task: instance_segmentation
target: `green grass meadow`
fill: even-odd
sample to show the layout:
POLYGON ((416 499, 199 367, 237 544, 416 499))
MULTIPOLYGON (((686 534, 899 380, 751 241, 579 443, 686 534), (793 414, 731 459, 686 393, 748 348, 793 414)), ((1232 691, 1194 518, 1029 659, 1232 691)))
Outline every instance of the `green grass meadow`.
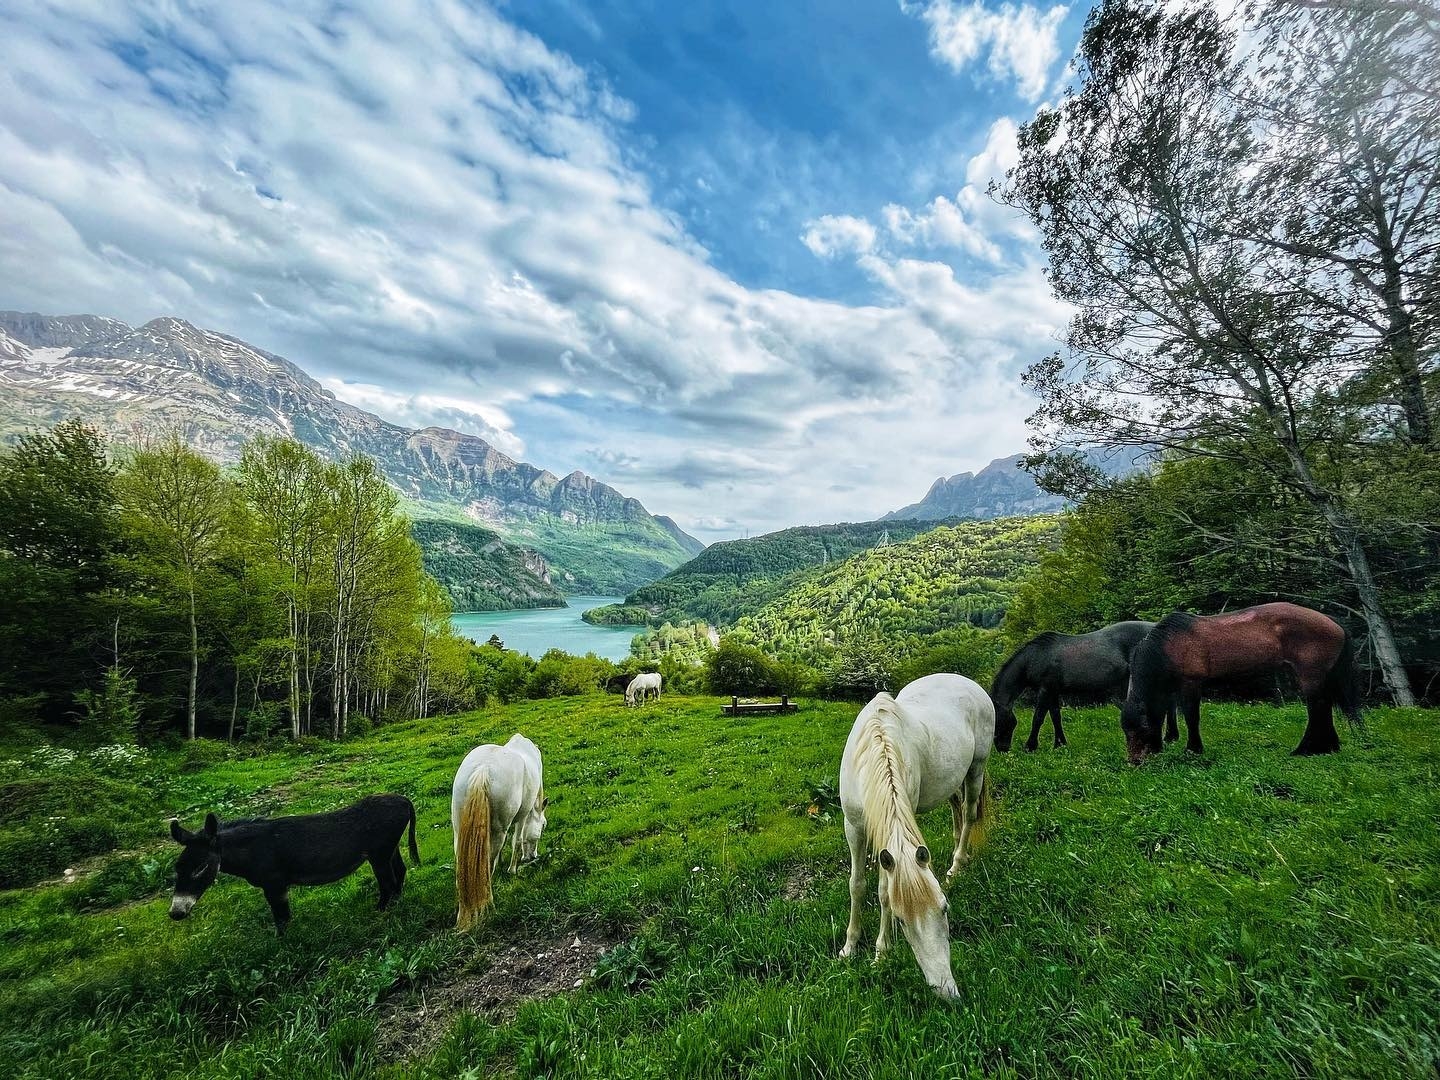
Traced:
MULTIPOLYGON (((950 889, 953 962, 961 999, 947 1005, 928 991, 903 939, 879 966, 868 959, 879 919, 871 886, 861 960, 838 961, 848 910, 847 855, 837 812, 811 815, 812 792, 832 786, 856 705, 815 701, 787 717, 722 718, 716 698, 669 698, 638 711, 597 696, 541 701, 384 728, 356 741, 269 750, 177 750, 103 768, 83 754, 41 766, 49 787, 25 787, 30 747, 7 748, 7 781, 36 799, 0 816, 14 859, 27 831, 63 827, 65 790, 75 813, 112 814, 114 850, 85 861, 79 879, 0 891, 0 1054, 6 1074, 27 1077, 623 1077, 1437 1076, 1440 1055, 1440 712, 1372 710, 1365 739, 1342 729, 1343 752, 1328 758, 1291 759, 1303 725, 1303 707, 1206 705, 1203 758, 1172 748, 1139 769, 1126 766, 1115 708, 1067 711, 1069 748, 992 757, 996 815, 986 846, 950 889), (418 805, 422 860, 392 910, 379 914, 369 868, 333 886, 293 890, 291 931, 279 941, 261 892, 223 875, 185 923, 168 920, 171 814, 195 828, 208 808, 227 816, 326 809, 381 790, 405 793, 418 805), (500 879, 488 923, 470 938, 455 934, 449 795, 455 767, 471 747, 521 730, 544 751, 549 822, 538 863, 500 879), (503 950, 561 948, 576 935, 617 943, 580 988, 486 1012, 447 1007, 445 987, 484 977, 503 950), (425 1038, 394 1035, 424 1009, 425 1038)), ((949 809, 921 820, 940 867, 949 863, 949 809)))

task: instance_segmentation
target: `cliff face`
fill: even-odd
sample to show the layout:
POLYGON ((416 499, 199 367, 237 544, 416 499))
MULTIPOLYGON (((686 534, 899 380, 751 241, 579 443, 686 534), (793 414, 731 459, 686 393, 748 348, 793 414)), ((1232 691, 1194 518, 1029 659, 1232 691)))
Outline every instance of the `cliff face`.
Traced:
POLYGON ((0 436, 8 436, 77 415, 120 438, 162 429, 178 429, 199 450, 221 461, 235 461, 245 440, 258 434, 292 437, 334 460, 358 451, 373 457, 391 484, 425 516, 476 521, 544 556, 570 588, 610 592, 637 586, 684 562, 703 547, 667 519, 653 517, 640 502, 579 471, 564 477, 510 458, 479 437, 443 428, 405 429, 339 400, 295 364, 240 340, 172 318, 157 318, 135 329, 115 320, 87 315, 57 317, 0 311, 0 436))

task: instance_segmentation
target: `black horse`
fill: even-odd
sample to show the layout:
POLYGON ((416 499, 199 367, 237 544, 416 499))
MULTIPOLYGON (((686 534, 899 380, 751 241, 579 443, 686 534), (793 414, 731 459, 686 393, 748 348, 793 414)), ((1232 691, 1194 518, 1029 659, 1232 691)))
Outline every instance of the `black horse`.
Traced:
POLYGON ((379 908, 383 910, 402 890, 407 869, 398 847, 408 824, 410 856, 417 867, 420 863, 415 835, 416 819, 413 804, 404 796, 389 794, 367 797, 346 808, 333 812, 276 818, 239 820, 222 826, 214 812, 207 815, 203 830, 195 834, 183 828, 177 818, 171 821, 171 837, 184 848, 176 864, 176 885, 170 909, 172 919, 184 919, 220 871, 240 877, 265 891, 279 934, 283 935, 291 917, 287 894, 290 886, 328 884, 347 876, 368 859, 379 885, 379 908))
MULTIPOLYGON (((999 668, 990 693, 996 709, 995 747, 1003 752, 1010 749, 1017 720, 1013 706, 1020 695, 1031 688, 1037 693, 1031 734, 1024 747, 1031 752, 1038 748, 1038 736, 1047 712, 1052 720, 1055 747, 1066 745, 1061 718, 1061 695, 1106 696, 1125 694, 1129 677, 1131 654, 1156 624, 1143 621, 1123 621, 1080 636, 1046 631, 1023 645, 999 668)), ((1170 705, 1166 738, 1172 741, 1178 737, 1174 704, 1170 705)))

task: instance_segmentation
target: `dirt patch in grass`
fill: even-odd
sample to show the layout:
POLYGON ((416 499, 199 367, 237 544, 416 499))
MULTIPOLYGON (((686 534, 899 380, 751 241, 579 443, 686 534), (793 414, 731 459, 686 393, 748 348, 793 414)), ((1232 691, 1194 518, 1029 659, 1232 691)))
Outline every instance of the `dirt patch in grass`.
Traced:
POLYGON ((814 868, 806 863, 791 868, 786 874, 781 885, 781 895, 786 901, 797 902, 811 899, 815 894, 815 886, 817 874, 814 868))
POLYGON ((440 976, 422 985, 403 1002, 396 1002, 384 1010, 379 1025, 377 1041, 380 1052, 391 1060, 425 1056, 433 1050, 461 1010, 482 1014, 499 1024, 511 1021, 523 1002, 576 990, 588 982, 600 958, 621 939, 595 930, 582 929, 547 938, 531 938, 502 942, 483 961, 457 974, 440 976))

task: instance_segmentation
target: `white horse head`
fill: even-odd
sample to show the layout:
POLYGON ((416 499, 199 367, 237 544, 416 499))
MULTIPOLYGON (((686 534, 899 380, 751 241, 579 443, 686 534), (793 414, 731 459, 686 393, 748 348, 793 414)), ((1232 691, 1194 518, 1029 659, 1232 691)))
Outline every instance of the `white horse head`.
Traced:
POLYGON ((914 681, 894 697, 880 693, 860 712, 850 734, 840 766, 840 795, 851 859, 851 915, 842 956, 851 956, 860 936, 860 910, 866 883, 865 856, 868 849, 879 853, 881 923, 876 945, 876 959, 890 946, 892 918, 897 918, 929 986, 945 998, 959 995, 951 967, 947 900, 931 865, 931 856, 915 816, 947 801, 952 807, 956 845, 947 880, 968 860, 968 844, 984 813, 984 770, 993 741, 996 713, 988 695, 976 684, 960 675, 937 674, 914 681))

